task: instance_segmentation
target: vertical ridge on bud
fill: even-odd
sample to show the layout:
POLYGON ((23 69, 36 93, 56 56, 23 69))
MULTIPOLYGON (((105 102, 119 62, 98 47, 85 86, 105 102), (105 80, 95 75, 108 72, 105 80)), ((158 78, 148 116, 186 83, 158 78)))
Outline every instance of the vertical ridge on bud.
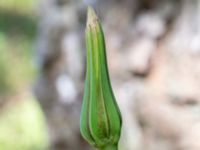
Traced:
POLYGON ((121 119, 121 115, 113 93, 110 81, 108 72, 106 56, 105 47, 105 43, 103 31, 99 20, 94 10, 90 6, 88 9, 88 17, 86 31, 86 36, 87 58, 87 65, 85 85, 83 103, 82 107, 80 124, 80 128, 82 135, 89 143, 97 148, 104 150, 112 150, 117 149, 118 139, 119 141, 120 136, 122 120, 121 119))

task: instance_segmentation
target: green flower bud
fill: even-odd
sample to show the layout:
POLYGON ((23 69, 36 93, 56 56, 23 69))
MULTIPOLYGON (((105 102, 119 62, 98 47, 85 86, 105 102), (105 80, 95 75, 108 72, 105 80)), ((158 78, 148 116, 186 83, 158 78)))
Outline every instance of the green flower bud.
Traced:
POLYGON ((109 77, 106 56, 104 35, 102 29, 100 22, 93 9, 90 6, 88 9, 88 17, 86 31, 87 60, 87 65, 85 86, 83 102, 81 114, 80 127, 81 133, 85 140, 89 142, 93 146, 101 150, 117 150, 118 143, 120 136, 122 123, 121 114, 115 99, 112 89, 109 77))

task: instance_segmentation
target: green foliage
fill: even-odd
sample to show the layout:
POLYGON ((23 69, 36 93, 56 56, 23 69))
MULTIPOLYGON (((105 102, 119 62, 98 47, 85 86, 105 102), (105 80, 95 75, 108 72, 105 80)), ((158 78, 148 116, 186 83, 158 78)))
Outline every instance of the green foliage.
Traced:
POLYGON ((0 83, 0 97, 4 96, 8 94, 13 94, 19 90, 19 89, 24 87, 29 82, 31 82, 31 80, 34 74, 33 66, 30 57, 30 41, 23 39, 18 38, 17 40, 13 38, 10 38, 0 32, 0 83))
POLYGON ((10 104, 4 108, 1 112, 0 117, 0 149, 3 150, 45 150, 47 147, 47 134, 43 116, 40 108, 34 99, 30 97, 29 96, 28 99, 19 100, 10 104))
POLYGON ((0 31, 1 33, 6 35, 7 36, 13 36, 17 39, 18 38, 23 38, 28 40, 32 40, 34 38, 36 31, 36 20, 34 16, 33 15, 21 14, 14 11, 8 10, 0 9, 0 31))
POLYGON ((46 150, 48 142, 46 127, 44 120, 43 115, 39 106, 35 100, 33 99, 31 95, 26 95, 25 97, 21 98, 27 86, 29 86, 32 81, 35 74, 34 67, 32 61, 32 49, 36 32, 36 21, 34 18, 33 8, 37 5, 37 0, 0 0, 0 102, 7 100, 4 106, 0 108, 0 150, 46 150))
POLYGON ((32 11, 33 9, 35 5, 36 7, 38 0, 0 0, 0 9, 4 9, 11 10, 21 13, 31 13, 31 9, 32 11))
POLYGON ((33 15, 30 15, 35 4, 37 4, 35 0, 0 0, 0 99, 10 95, 14 95, 14 94, 22 89, 26 86, 32 81, 35 71, 33 66, 31 56, 32 58, 32 50, 33 42, 35 37, 36 29, 36 21, 33 15))

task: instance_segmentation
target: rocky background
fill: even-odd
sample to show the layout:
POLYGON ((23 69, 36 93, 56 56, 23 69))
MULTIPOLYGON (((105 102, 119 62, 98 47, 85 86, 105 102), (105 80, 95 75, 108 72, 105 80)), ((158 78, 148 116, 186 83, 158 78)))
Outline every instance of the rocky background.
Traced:
POLYGON ((200 85, 200 0, 86 0, 82 1, 76 0, 42 0, 38 9, 39 19, 39 25, 38 36, 36 46, 37 60, 40 71, 40 75, 35 83, 34 92, 44 111, 47 120, 52 150, 89 150, 90 148, 82 138, 79 132, 79 119, 82 100, 85 70, 85 55, 84 32, 86 20, 86 13, 87 5, 93 5, 101 18, 106 37, 107 53, 110 74, 114 92, 123 116, 123 127, 119 150, 200 150, 200 85))

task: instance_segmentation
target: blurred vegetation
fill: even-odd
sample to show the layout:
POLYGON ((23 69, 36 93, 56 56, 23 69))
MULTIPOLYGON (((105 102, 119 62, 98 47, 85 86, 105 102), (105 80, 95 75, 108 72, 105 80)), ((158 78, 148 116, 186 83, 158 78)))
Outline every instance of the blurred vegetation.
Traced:
POLYGON ((9 95, 16 92, 24 86, 31 80, 34 73, 34 71, 31 57, 32 55, 32 46, 36 31, 36 20, 33 13, 34 3, 36 6, 36 0, 1 0, 0 3, 0 54, 1 52, 0 59, 0 93, 1 97, 9 94, 9 95), (32 4, 32 9, 30 8, 32 4))
POLYGON ((46 130, 44 122, 44 119, 41 111, 40 108, 34 99, 29 95, 29 99, 24 100, 24 99, 20 100, 20 102, 13 102, 4 108, 0 117, 0 149, 3 150, 44 150, 47 146, 47 137, 46 130))
POLYGON ((27 86, 27 83, 30 82, 33 77, 34 73, 33 65, 30 58, 30 51, 31 41, 28 41, 28 39, 15 39, 15 37, 9 38, 9 36, 8 35, 1 32, 0 33, 0 54, 1 52, 0 59, 0 93, 1 97, 3 97, 15 94, 21 90, 24 86, 27 86))
POLYGON ((33 53, 33 45, 36 34, 37 26, 36 27, 37 21, 34 13, 34 9, 36 8, 38 0, 0 0, 0 102, 4 104, 0 106, 0 150, 44 150, 47 145, 47 138, 45 124, 42 112, 36 101, 32 98, 31 94, 24 97, 20 95, 27 93, 27 89, 29 89, 32 82, 36 71, 35 71, 32 59, 33 53))

